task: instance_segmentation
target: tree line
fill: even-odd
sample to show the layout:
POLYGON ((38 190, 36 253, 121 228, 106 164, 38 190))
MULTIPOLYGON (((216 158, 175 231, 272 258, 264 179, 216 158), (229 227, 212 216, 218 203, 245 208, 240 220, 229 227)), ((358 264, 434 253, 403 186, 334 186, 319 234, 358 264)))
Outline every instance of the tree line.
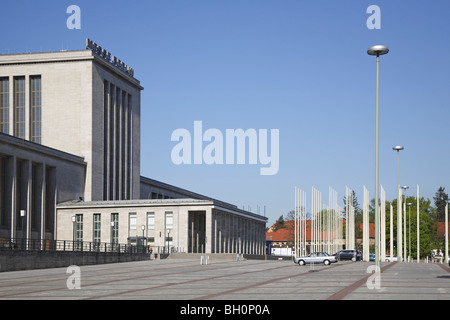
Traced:
MULTIPOLYGON (((444 232, 439 231, 439 225, 444 223, 445 219, 445 207, 449 200, 449 196, 445 191, 445 187, 440 186, 433 198, 433 206, 431 200, 419 197, 419 218, 420 258, 425 258, 425 256, 429 256, 432 249, 444 249, 444 232)), ((407 256, 411 251, 411 258, 417 259, 417 197, 413 196, 408 196, 402 199, 402 203, 407 203, 406 210, 406 220, 407 256), (409 243, 411 243, 411 247, 409 250, 409 243)), ((393 228, 397 231, 397 199, 390 201, 386 201, 385 226, 386 224, 386 247, 389 248, 390 240, 390 207, 392 204, 393 210, 393 228)), ((291 229, 292 241, 294 240, 294 224, 287 222, 295 220, 295 211, 291 210, 284 218, 282 214, 276 221, 272 227, 272 232, 281 229, 291 229)), ((354 191, 351 195, 351 200, 353 204, 355 215, 355 237, 362 240, 362 231, 359 227, 363 222, 363 212, 359 205, 357 197, 354 191)), ((371 199, 369 207, 369 223, 374 223, 375 219, 375 199, 371 199)), ((342 216, 345 220, 345 213, 346 197, 343 198, 344 208, 342 216)), ((396 231, 394 233, 394 247, 397 247, 396 231)), ((342 231, 345 238, 345 226, 342 231)), ((404 214, 402 211, 402 225, 404 214)), ((325 215, 325 210, 321 213, 325 215)))

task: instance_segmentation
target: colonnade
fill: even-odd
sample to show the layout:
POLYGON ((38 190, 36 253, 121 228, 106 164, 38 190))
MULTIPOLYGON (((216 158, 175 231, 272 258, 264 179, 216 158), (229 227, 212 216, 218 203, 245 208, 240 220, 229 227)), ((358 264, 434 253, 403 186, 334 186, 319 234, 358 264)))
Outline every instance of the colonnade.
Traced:
POLYGON ((211 253, 225 253, 248 254, 261 255, 265 253, 265 222, 254 219, 248 218, 244 216, 215 209, 212 210, 211 225, 211 243, 210 247, 211 253))

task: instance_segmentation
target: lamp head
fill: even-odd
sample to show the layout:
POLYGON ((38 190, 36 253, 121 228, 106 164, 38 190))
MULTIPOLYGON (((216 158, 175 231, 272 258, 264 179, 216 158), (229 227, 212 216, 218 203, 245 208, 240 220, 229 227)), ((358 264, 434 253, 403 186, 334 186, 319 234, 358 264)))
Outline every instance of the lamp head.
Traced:
POLYGON ((368 48, 367 52, 369 55, 373 55, 378 56, 387 54, 389 52, 389 48, 387 46, 381 45, 376 45, 369 48, 368 48))
POLYGON ((395 146, 394 145, 393 150, 400 151, 400 150, 404 150, 404 147, 402 146, 395 146))

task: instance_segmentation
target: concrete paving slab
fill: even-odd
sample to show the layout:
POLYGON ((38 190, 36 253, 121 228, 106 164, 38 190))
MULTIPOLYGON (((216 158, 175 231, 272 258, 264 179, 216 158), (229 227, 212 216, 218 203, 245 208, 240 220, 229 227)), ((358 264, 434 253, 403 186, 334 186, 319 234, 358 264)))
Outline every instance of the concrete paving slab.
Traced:
POLYGON ((352 300, 450 300, 450 273, 448 268, 436 264, 414 263, 382 263, 383 271, 380 276, 380 288, 370 289, 367 285, 367 280, 373 275, 367 271, 374 263, 356 262, 341 262, 328 266, 318 265, 314 267, 315 272, 310 272, 311 266, 299 266, 288 260, 275 260, 259 261, 255 260, 237 261, 215 259, 208 265, 201 265, 197 259, 167 259, 102 265, 82 266, 79 270, 80 289, 70 289, 67 284, 75 274, 67 273, 67 268, 61 268, 0 273, 0 300, 66 300, 184 300, 195 301, 217 300, 244 301, 325 300, 329 299, 352 300))

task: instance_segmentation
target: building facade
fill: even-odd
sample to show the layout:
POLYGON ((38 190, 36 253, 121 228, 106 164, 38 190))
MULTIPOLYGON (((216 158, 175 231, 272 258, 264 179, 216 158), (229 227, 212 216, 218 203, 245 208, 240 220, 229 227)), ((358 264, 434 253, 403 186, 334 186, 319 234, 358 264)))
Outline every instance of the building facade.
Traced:
POLYGON ((84 198, 88 201, 133 199, 140 197, 140 93, 143 88, 138 81, 91 50, 41 53, 0 55, 0 132, 83 157, 87 164, 84 198))
POLYGON ((83 158, 79 157, 35 143, 4 134, 0 134, 0 238, 7 239, 23 239, 54 240, 56 223, 55 214, 57 203, 78 199, 84 195, 84 182, 87 165, 83 158))
POLYGON ((264 231, 267 218, 239 209, 233 205, 155 180, 140 176, 140 160, 141 92, 143 88, 134 76, 134 70, 88 39, 85 50, 19 54, 0 55, 0 238, 47 239, 97 243, 134 244, 143 243, 158 247, 168 246, 184 252, 239 253, 262 254, 264 246, 264 231))
POLYGON ((147 200, 77 202, 60 203, 57 208, 57 233, 60 238, 94 243, 101 248, 103 243, 144 245, 151 248, 156 252, 213 253, 232 253, 263 254, 265 242, 265 218, 240 210, 232 206, 223 206, 223 203, 211 200, 189 199, 147 200))

